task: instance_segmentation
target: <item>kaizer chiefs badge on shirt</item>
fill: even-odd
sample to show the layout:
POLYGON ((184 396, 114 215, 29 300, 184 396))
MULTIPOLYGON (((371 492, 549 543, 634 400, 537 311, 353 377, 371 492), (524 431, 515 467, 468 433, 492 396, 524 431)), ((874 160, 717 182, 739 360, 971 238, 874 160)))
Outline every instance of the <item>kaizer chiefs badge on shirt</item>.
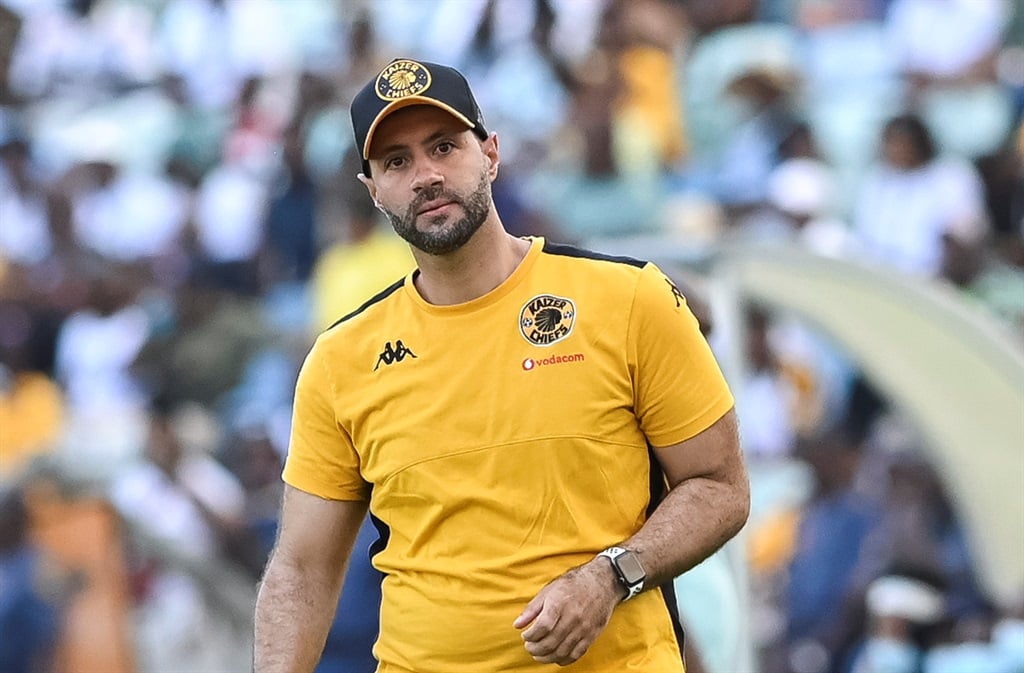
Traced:
POLYGON ((540 346, 549 346, 566 338, 571 334, 575 322, 576 310, 573 300, 543 293, 531 299, 522 307, 519 318, 519 328, 523 337, 532 344, 540 346))
POLYGON ((392 101, 421 93, 431 85, 431 76, 426 67, 419 63, 409 60, 397 60, 386 67, 377 78, 375 89, 377 96, 384 100, 392 101))

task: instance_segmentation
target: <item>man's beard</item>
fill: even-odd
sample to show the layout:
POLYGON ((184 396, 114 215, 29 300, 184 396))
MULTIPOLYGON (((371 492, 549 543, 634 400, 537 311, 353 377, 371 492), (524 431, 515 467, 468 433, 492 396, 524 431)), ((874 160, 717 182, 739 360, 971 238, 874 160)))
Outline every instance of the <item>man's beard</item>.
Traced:
POLYGON ((403 217, 384 208, 384 212, 397 234, 415 248, 432 255, 443 255, 461 248, 481 226, 488 216, 491 206, 490 182, 485 171, 475 191, 466 198, 458 194, 438 188, 426 189, 420 192, 407 209, 403 217), (462 218, 444 226, 446 215, 439 215, 428 219, 429 223, 427 231, 416 227, 417 212, 424 204, 436 200, 450 201, 462 207, 464 214, 462 218))

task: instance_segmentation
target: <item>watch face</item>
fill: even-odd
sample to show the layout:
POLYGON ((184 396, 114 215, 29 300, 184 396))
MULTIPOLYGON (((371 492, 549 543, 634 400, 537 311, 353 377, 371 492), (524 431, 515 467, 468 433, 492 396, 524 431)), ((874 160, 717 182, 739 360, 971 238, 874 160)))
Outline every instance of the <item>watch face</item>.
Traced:
POLYGON ((640 563, 636 554, 632 552, 627 552, 616 557, 616 564, 619 569, 626 584, 631 586, 640 582, 646 578, 646 573, 640 563))

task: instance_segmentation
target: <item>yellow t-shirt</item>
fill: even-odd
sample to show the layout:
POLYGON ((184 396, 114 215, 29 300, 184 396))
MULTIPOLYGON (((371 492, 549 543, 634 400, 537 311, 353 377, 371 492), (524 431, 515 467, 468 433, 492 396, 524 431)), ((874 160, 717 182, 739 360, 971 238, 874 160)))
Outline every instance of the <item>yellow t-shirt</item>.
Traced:
POLYGON ((431 306, 414 289, 413 274, 391 286, 321 335, 306 359, 297 384, 291 445, 284 472, 287 484, 328 499, 369 499, 371 512, 387 532, 372 563, 385 574, 379 639, 374 649, 382 672, 479 673, 486 671, 682 671, 680 656, 663 596, 654 589, 616 607, 609 625, 581 661, 566 668, 536 664, 528 654, 512 621, 546 583, 638 531, 650 498, 648 443, 663 447, 698 435, 732 408, 733 399, 708 346, 681 295, 656 266, 634 260, 604 257, 535 238, 525 259, 504 283, 479 299, 453 306, 431 306))
POLYGON ((311 286, 312 290, 313 314, 316 333, 326 328, 338 319, 359 307, 364 300, 386 285, 410 272, 416 265, 407 243, 392 231, 380 229, 361 241, 339 243, 328 248, 319 258, 314 268, 311 286))
POLYGON ((15 376, 10 391, 0 391, 0 480, 23 469, 33 457, 50 452, 59 438, 63 427, 65 411, 63 396, 57 384, 41 372, 22 372, 15 376))
POLYGON ((687 152, 686 132, 680 92, 672 54, 662 49, 650 46, 633 46, 624 51, 620 58, 619 66, 625 85, 625 92, 616 107, 617 118, 620 124, 626 124, 626 130, 647 143, 639 142, 664 165, 672 165, 680 161, 687 152))

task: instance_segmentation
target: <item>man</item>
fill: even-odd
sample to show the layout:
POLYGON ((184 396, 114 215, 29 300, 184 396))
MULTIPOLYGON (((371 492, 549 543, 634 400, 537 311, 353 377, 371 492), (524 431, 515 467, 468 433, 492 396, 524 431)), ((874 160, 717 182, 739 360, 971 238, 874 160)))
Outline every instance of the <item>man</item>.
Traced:
POLYGON ((508 235, 492 203, 490 190, 499 166, 498 136, 487 132, 469 86, 458 71, 435 64, 396 59, 358 94, 352 104, 353 127, 363 158, 362 182, 399 234, 411 244, 418 268, 319 336, 299 375, 279 537, 256 606, 255 668, 258 673, 309 672, 320 654, 351 548, 367 505, 381 533, 373 561, 385 575, 376 654, 380 673, 542 671, 557 663, 575 671, 683 671, 680 650, 660 586, 701 561, 737 532, 748 516, 749 492, 738 444, 732 397, 680 291, 653 265, 508 235), (653 487, 666 485, 668 493, 647 517, 653 487))

